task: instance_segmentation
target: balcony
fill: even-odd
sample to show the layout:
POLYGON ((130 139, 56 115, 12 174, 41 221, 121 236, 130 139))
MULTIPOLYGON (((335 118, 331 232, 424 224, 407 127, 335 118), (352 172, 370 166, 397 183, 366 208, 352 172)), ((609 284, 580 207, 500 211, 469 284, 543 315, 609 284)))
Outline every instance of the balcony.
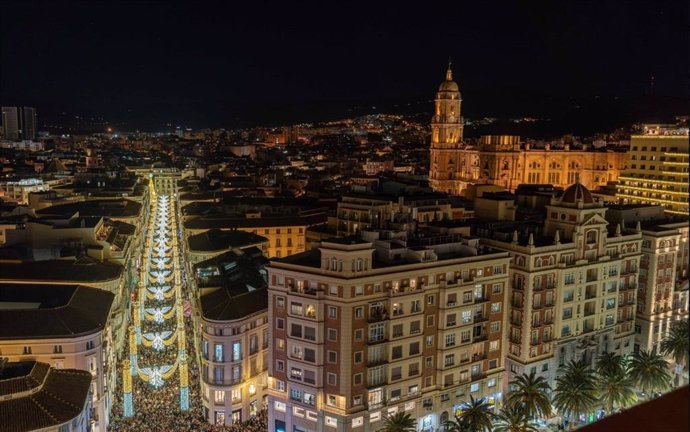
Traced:
POLYGON ((299 294, 303 294, 316 296, 318 291, 318 289, 317 288, 307 287, 303 287, 290 285, 289 288, 290 292, 299 294))
POLYGON ((375 308, 371 308, 369 312, 368 322, 370 323, 374 323, 382 321, 388 319, 388 314, 386 309, 382 307, 377 307, 375 308))
POLYGON ((487 316, 483 314, 475 314, 474 317, 474 323, 477 323, 486 321, 489 319, 488 316, 487 316))
POLYGON ((521 326, 522 324, 522 319, 518 318, 511 318, 510 322, 512 325, 521 326))
POLYGON ((475 336, 472 338, 472 342, 474 343, 484 341, 487 339, 487 335, 486 333, 482 333, 482 334, 475 336))
POLYGON ((596 297, 597 295, 596 290, 591 290, 587 289, 585 293, 585 299, 591 299, 596 297))
POLYGON ((486 353, 484 352, 480 352, 482 353, 474 353, 472 356, 472 361, 474 362, 486 359, 487 357, 486 353))
POLYGON ((585 308, 584 312, 584 316, 587 317, 593 315, 595 312, 595 308, 585 308))

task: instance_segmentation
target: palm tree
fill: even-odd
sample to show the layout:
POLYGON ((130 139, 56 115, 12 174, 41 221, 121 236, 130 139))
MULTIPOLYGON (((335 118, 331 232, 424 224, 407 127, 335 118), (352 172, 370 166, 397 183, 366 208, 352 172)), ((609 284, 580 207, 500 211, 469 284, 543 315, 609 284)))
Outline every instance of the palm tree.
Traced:
POLYGON ((553 400, 555 406, 561 415, 571 421, 571 426, 579 419, 580 415, 589 413, 596 407, 597 401, 593 385, 586 380, 580 380, 576 379, 574 374, 566 374, 556 379, 556 387, 553 400))
POLYGON ((565 366, 562 372, 562 376, 568 377, 569 380, 582 383, 586 387, 593 388, 596 380, 594 372, 590 367, 588 363, 583 360, 572 360, 565 366))
POLYGON ((634 383, 651 399, 651 392, 667 390, 670 386, 670 375, 668 369, 668 363, 661 355, 641 349, 638 353, 634 353, 628 365, 628 372, 634 383))
POLYGON ((680 366, 683 370, 688 363, 690 348, 690 333, 687 318, 686 320, 676 321, 672 324, 668 335, 664 339, 661 344, 661 351, 664 355, 672 357, 675 363, 680 366))
POLYGON ((386 416, 384 419, 384 427, 381 432, 412 432, 416 431, 416 420, 413 419, 410 414, 404 412, 400 412, 395 414, 386 416))
POLYGON ((466 425, 460 419, 456 418, 455 420, 448 420, 443 424, 445 432, 467 432, 468 429, 466 425))
POLYGON ((493 432, 537 432, 538 430, 535 426, 529 423, 530 419, 527 417, 526 412, 521 405, 517 405, 504 407, 496 417, 497 420, 494 426, 493 432))
POLYGON ((597 383, 596 390, 600 402, 604 404, 607 416, 612 414, 616 408, 626 408, 634 403, 637 399, 637 395, 634 389, 634 380, 627 374, 625 370, 621 370, 613 373, 607 373, 600 375, 597 383))
POLYGON ((620 355, 613 352, 604 352, 598 356, 596 364, 596 372, 601 376, 608 374, 612 374, 614 375, 625 370, 624 365, 624 358, 620 355))
POLYGON ((512 389, 509 393, 506 402, 508 407, 522 406, 525 412, 525 421, 523 426, 527 427, 528 421, 538 417, 547 417, 551 415, 551 403, 549 399, 549 395, 551 388, 543 376, 536 376, 536 372, 531 372, 529 375, 525 374, 520 375, 510 382, 510 388, 512 389))
POLYGON ((494 416, 488 403, 485 398, 474 399, 471 395, 470 397, 470 402, 466 403, 461 414, 458 419, 460 424, 465 426, 465 431, 470 432, 482 432, 487 430, 491 431, 492 421, 494 416))

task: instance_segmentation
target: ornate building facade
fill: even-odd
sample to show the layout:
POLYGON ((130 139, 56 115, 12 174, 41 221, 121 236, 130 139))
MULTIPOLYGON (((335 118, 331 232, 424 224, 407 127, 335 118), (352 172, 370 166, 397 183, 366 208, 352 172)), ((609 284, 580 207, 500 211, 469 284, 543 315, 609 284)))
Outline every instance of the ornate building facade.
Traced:
POLYGON ((435 99, 435 110, 431 126, 431 140, 429 181, 431 186, 435 191, 444 192, 455 195, 461 195, 468 185, 477 181, 479 173, 479 155, 475 148, 464 146, 463 141, 463 120, 461 114, 461 95, 457 83, 453 81, 452 72, 449 64, 445 80, 440 86, 435 99))
POLYGON ((521 184, 551 184, 564 189, 578 179, 581 184, 593 190, 618 180, 619 174, 626 169, 628 153, 583 148, 571 149, 567 144, 562 148, 551 148, 548 144, 543 148, 530 148, 529 144, 521 144, 519 137, 510 135, 482 136, 477 147, 463 143, 463 119, 461 115, 461 94, 449 67, 436 95, 434 115, 431 124, 431 136, 429 182, 434 191, 458 195, 463 195, 468 186, 474 184, 494 184, 513 191, 521 184))

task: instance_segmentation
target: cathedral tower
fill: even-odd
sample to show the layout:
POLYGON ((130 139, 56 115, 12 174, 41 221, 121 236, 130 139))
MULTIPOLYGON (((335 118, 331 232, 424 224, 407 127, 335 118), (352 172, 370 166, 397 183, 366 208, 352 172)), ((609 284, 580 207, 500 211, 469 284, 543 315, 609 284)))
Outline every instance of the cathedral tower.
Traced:
POLYGON ((463 122, 461 114, 461 95, 457 83, 453 80, 451 67, 449 63, 445 81, 441 83, 435 99, 435 112, 432 119, 431 128, 430 166, 429 177, 430 186, 436 191, 459 195, 466 186, 467 173, 472 171, 477 162, 468 158, 462 142, 463 138, 463 122))

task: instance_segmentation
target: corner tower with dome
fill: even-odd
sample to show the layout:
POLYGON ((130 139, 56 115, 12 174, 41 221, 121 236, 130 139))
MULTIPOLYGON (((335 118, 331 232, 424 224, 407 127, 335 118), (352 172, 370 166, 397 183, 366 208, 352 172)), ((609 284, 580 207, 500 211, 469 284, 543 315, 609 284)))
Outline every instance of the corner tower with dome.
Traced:
POLYGON ((431 139, 429 180, 430 186, 436 191, 460 195, 467 186, 467 180, 478 177, 478 154, 474 151, 467 151, 463 143, 463 120, 461 114, 461 104, 462 100, 458 85, 453 79, 453 75, 450 63, 449 64, 445 79, 439 87, 435 100, 435 109, 431 124, 431 139))
POLYGON ((594 367, 597 356, 605 351, 626 355, 633 352, 635 341, 634 327, 636 311, 638 272, 642 255, 642 235, 640 227, 628 231, 619 225, 611 225, 604 219, 607 209, 601 201, 597 201, 585 186, 577 181, 565 189, 562 197, 554 198, 546 208, 546 218, 543 224, 517 220, 511 225, 479 227, 477 232, 486 246, 510 252, 512 258, 507 308, 507 357, 505 367, 509 374, 507 382, 522 374, 534 372, 546 378, 553 387, 560 367, 572 360, 583 359, 594 367))

